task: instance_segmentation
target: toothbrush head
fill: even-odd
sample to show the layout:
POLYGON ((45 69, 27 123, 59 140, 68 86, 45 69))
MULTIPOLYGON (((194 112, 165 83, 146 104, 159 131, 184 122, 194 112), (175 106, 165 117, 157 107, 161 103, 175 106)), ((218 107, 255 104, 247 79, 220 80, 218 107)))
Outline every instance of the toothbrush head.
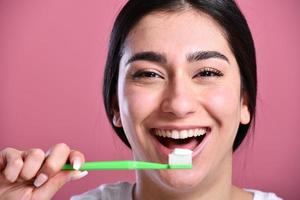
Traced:
POLYGON ((188 169, 192 168, 192 151, 188 149, 185 149, 175 148, 171 154, 169 154, 169 165, 170 169, 188 169))

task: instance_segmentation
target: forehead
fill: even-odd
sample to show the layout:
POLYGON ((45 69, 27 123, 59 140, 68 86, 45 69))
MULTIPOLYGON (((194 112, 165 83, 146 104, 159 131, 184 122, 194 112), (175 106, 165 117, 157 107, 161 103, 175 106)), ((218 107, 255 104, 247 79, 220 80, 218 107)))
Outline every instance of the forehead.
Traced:
POLYGON ((167 54, 177 54, 195 50, 213 50, 220 51, 224 53, 230 54, 230 49, 226 39, 226 33, 218 23, 210 16, 202 12, 191 9, 175 12, 157 12, 147 15, 138 22, 136 26, 132 29, 128 35, 124 45, 124 50, 133 53, 143 51, 154 51, 163 52, 167 54))

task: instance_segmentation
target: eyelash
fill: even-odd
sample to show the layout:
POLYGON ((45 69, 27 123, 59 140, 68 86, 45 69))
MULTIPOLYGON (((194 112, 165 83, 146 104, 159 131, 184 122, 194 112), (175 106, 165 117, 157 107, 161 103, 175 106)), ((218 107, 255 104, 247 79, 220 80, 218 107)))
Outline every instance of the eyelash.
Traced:
POLYGON ((140 70, 142 71, 138 71, 131 76, 135 79, 144 78, 160 78, 164 79, 162 76, 155 72, 151 71, 146 71, 140 70))
POLYGON ((200 75, 200 77, 220 77, 224 75, 222 72, 216 69, 208 67, 204 67, 206 68, 203 68, 192 78, 197 77, 200 75))
MULTIPOLYGON (((208 67, 207 67, 200 69, 200 70, 197 74, 193 76, 193 78, 200 77, 206 78, 211 77, 222 77, 223 75, 224 74, 220 71, 216 69, 208 67)), ((135 79, 146 78, 146 79, 153 78, 160 78, 165 79, 162 76, 155 72, 151 71, 145 71, 141 70, 136 72, 131 76, 135 79)))

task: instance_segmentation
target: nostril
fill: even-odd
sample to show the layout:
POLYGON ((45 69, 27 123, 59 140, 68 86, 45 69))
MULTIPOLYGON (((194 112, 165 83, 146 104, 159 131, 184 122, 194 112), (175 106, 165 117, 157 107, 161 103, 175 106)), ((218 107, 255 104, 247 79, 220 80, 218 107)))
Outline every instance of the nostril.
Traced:
POLYGON ((172 115, 177 117, 182 118, 191 114, 195 112, 196 111, 196 107, 192 101, 191 100, 179 99, 170 99, 162 102, 161 107, 162 112, 171 114, 172 115))

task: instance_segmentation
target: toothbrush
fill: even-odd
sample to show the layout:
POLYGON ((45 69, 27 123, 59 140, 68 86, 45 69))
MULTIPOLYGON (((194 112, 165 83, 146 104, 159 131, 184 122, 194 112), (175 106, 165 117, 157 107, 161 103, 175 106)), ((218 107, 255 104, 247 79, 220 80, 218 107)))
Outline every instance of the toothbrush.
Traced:
MULTIPOLYGON (((126 160, 122 161, 109 161, 91 162, 87 162, 83 164, 79 170, 131 170, 164 169, 191 169, 192 167, 192 151, 188 149, 183 149, 175 148, 171 154, 169 154, 169 160, 168 164, 156 163, 153 162, 135 161, 126 160)), ((65 164, 62 169, 63 170, 74 170, 72 165, 70 164, 65 164)))

